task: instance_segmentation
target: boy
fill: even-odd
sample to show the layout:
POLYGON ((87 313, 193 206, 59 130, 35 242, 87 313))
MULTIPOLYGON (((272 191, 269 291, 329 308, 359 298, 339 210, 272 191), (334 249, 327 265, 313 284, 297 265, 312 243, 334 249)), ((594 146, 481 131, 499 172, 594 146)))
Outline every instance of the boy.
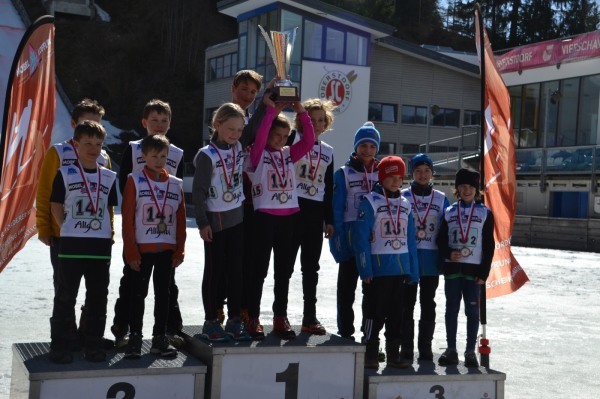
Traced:
POLYGON ((337 287, 337 316, 338 334, 345 338, 354 340, 354 316, 353 305, 359 275, 357 271, 350 233, 358 214, 358 207, 363 197, 370 192, 377 181, 377 161, 375 157, 378 151, 380 142, 380 135, 371 121, 365 123, 354 135, 354 150, 346 164, 334 173, 333 200, 333 210, 334 232, 329 241, 330 249, 334 258, 339 264, 337 287))
MULTIPOLYGON (((73 140, 69 139, 63 142, 52 145, 48 150, 45 155, 40 175, 36 197, 36 221, 39 240, 50 247, 50 257, 53 270, 53 281, 55 294, 57 290, 58 278, 57 268, 58 264, 58 253, 60 230, 51 213, 50 206, 50 198, 53 182, 59 167, 73 164, 77 159, 77 153, 73 145, 73 140)), ((71 125, 73 129, 80 123, 85 120, 100 122, 105 113, 105 109, 94 100, 85 98, 75 105, 71 115, 71 125)), ((102 166, 111 169, 110 158, 103 148, 96 161, 102 166)), ((87 307, 84 303, 81 309, 79 340, 83 340, 83 332, 81 324, 85 324, 87 307)), ((114 344, 111 340, 103 339, 103 346, 109 350, 114 344)), ((72 344, 75 350, 81 344, 76 339, 72 344)), ((77 326, 73 323, 72 329, 76 332, 77 326)))
POLYGON ((105 361, 106 355, 100 345, 105 326, 111 252, 114 231, 113 224, 113 208, 118 202, 115 184, 116 177, 115 173, 97 164, 97 159, 100 154, 106 133, 101 124, 91 121, 84 121, 75 127, 73 145, 78 154, 78 159, 74 164, 60 167, 54 180, 50 200, 50 204, 52 215, 60 230, 60 239, 58 249, 58 288, 54 300, 54 306, 51 321, 51 350, 48 358, 54 363, 70 363, 74 360, 69 347, 75 316, 75 304, 81 277, 85 277, 87 317, 83 332, 84 340, 84 356, 88 361, 96 362, 105 361))
MULTIPOLYGON (((130 284, 131 270, 126 261, 123 270, 123 275, 120 282, 119 295, 115 304, 115 314, 111 330, 115 337, 115 345, 119 348, 123 348, 127 343, 126 339, 129 328, 129 302, 131 289, 130 284)), ((169 104, 159 99, 153 99, 146 104, 143 111, 142 125, 147 131, 147 136, 158 135, 165 136, 169 130, 172 112, 169 104)), ((119 176, 119 188, 123 195, 129 173, 142 170, 145 163, 141 149, 141 140, 130 142, 123 155, 119 176)), ((184 341, 179 334, 183 326, 178 303, 178 288, 175 282, 175 273, 173 272, 171 285, 169 289, 170 295, 169 305, 170 307, 167 325, 169 336, 173 345, 180 347, 184 346, 184 341)), ((170 143, 165 168, 168 173, 181 179, 183 178, 183 150, 170 143)))
POLYGON ((406 368, 408 363, 400 359, 399 352, 401 325, 403 286, 405 278, 412 283, 418 282, 418 262, 413 219, 411 213, 411 204, 400 194, 405 172, 405 165, 402 159, 396 156, 389 156, 382 159, 378 165, 379 184, 360 203, 352 241, 355 251, 358 271, 363 282, 363 320, 362 329, 364 336, 363 341, 366 345, 365 368, 378 369, 379 333, 385 323, 386 351, 387 367, 406 368))
POLYGON ((186 233, 186 219, 182 180, 171 175, 164 169, 169 151, 169 140, 163 135, 149 135, 141 141, 141 152, 145 165, 142 170, 133 172, 129 175, 123 195, 122 215, 123 219, 123 235, 125 259, 132 271, 130 275, 130 326, 131 330, 125 357, 138 359, 141 355, 144 302, 147 295, 150 275, 153 274, 155 300, 153 338, 151 352, 166 357, 177 357, 177 350, 169 342, 166 332, 169 309, 169 287, 171 283, 173 270, 183 262, 186 233))
POLYGON ((494 233, 494 219, 492 213, 481 201, 481 194, 478 188, 480 183, 480 173, 472 169, 462 168, 456 173, 455 186, 455 195, 458 201, 446 208, 437 241, 440 252, 446 260, 442 270, 445 278, 446 311, 445 320, 448 347, 438 360, 440 365, 458 365, 458 358, 456 340, 457 322, 461 298, 464 302, 467 319, 467 332, 465 358, 465 367, 479 367, 475 351, 479 322, 479 305, 480 289, 488 277, 495 248, 494 233))

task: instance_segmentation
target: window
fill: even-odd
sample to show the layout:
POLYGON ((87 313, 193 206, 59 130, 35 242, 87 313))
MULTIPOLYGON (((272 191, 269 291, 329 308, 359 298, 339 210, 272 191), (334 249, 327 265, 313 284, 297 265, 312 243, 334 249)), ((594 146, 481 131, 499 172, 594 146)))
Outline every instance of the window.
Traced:
POLYGON ((207 78, 209 81, 226 78, 233 76, 237 71, 237 53, 230 53, 222 56, 216 57, 209 59, 208 64, 207 78))
POLYGON ((379 159, 384 156, 396 154, 395 153, 396 144, 391 142, 381 142, 379 148, 378 155, 379 159))
POLYGON ((579 108, 578 134, 577 137, 578 145, 598 144, 596 140, 598 127, 598 115, 600 92, 600 75, 595 75, 582 78, 581 83, 580 103, 579 108))
POLYGON ((369 121, 376 121, 396 123, 397 121, 397 107, 395 104, 369 103, 369 107, 368 118, 369 121))
POLYGON ((326 33, 326 49, 325 60, 335 62, 344 62, 344 32, 331 28, 327 28, 326 33))
POLYGON ((480 126, 481 122, 481 115, 480 111, 466 110, 465 109, 463 116, 463 126, 471 126, 475 125, 480 126))
POLYGON ((459 127, 460 114, 460 110, 456 109, 442 108, 435 108, 435 110, 432 109, 432 115, 431 124, 432 126, 449 127, 459 127))
POLYGON ((576 132, 579 91, 579 78, 565 79, 561 83, 561 90, 560 88, 561 98, 559 108, 559 116, 558 139, 557 146, 573 146, 578 144, 576 132))
POLYGON ((322 47, 323 29, 322 25, 308 20, 305 21, 304 38, 304 57, 314 59, 321 59, 322 47))
POLYGON ((427 107, 422 106, 402 105, 402 123, 404 124, 423 125, 427 125, 427 107))
POLYGON ((360 36, 350 32, 348 32, 346 38, 346 63, 356 65, 367 65, 367 56, 368 42, 366 37, 360 36))

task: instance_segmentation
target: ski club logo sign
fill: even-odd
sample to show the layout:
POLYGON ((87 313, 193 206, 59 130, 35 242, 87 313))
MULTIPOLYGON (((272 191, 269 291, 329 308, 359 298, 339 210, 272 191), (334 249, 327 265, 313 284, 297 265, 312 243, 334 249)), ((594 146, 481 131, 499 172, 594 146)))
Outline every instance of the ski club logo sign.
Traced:
POLYGON ((321 79, 319 85, 318 94, 320 99, 332 101, 336 107, 334 111, 335 113, 340 114, 346 110, 350 104, 352 99, 352 84, 358 76, 354 70, 347 73, 347 74, 338 70, 334 70, 326 73, 321 79))

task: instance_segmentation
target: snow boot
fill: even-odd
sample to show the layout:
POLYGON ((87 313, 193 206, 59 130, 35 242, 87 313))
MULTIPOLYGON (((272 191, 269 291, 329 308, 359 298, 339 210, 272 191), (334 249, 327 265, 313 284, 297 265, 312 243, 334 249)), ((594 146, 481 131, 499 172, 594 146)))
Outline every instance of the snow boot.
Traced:
POLYGON ((378 351, 379 353, 379 340, 377 339, 366 343, 366 351, 365 356, 364 367, 370 369, 379 369, 378 351))
POLYGON ((396 339, 390 341, 386 341, 385 350, 386 348, 387 367, 396 368, 407 368, 411 363, 401 358, 399 351, 400 341, 396 339))

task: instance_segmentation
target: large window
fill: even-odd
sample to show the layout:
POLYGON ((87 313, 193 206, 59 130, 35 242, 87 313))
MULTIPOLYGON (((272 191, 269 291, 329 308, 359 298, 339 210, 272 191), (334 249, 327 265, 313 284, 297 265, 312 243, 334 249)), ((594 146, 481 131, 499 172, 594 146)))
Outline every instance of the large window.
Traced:
POLYGON ((423 106, 403 105, 402 108, 402 118, 401 120, 403 124, 423 125, 427 125, 427 107, 423 106))
POLYGON ((582 78, 581 83, 581 89, 579 107, 578 130, 577 140, 579 145, 598 144, 597 138, 598 130, 598 120, 600 89, 600 75, 596 75, 582 78))
POLYGON ((558 141, 557 146, 572 146, 577 145, 577 135, 576 131, 577 125, 577 116, 579 93, 579 78, 573 78, 571 79, 563 80, 561 84, 561 97, 559 109, 558 141))
POLYGON ((480 126, 481 124, 481 115, 480 111, 469 110, 465 110, 463 116, 463 126, 480 126))
POLYGON ((304 57, 312 59, 320 59, 322 51, 323 31, 322 25, 308 20, 305 21, 304 38, 304 57))
POLYGON ((397 107, 395 104, 369 103, 368 118, 369 121, 377 121, 395 123, 397 122, 397 107))
POLYGON ((432 110, 432 117, 431 124, 432 126, 449 127, 459 127, 460 119, 460 109, 441 108, 437 108, 434 110, 432 110))
POLYGON ((343 31, 334 29, 329 27, 326 31, 326 45, 325 60, 332 62, 344 62, 344 36, 345 36, 343 31))
POLYGON ((212 58, 208 61, 209 67, 207 72, 208 76, 207 77, 209 81, 219 79, 227 78, 233 76, 237 71, 237 53, 231 53, 221 56, 212 58))
POLYGON ((367 61, 368 41, 366 37, 362 36, 349 32, 348 32, 346 36, 346 61, 348 64, 361 65, 366 65, 367 61))

